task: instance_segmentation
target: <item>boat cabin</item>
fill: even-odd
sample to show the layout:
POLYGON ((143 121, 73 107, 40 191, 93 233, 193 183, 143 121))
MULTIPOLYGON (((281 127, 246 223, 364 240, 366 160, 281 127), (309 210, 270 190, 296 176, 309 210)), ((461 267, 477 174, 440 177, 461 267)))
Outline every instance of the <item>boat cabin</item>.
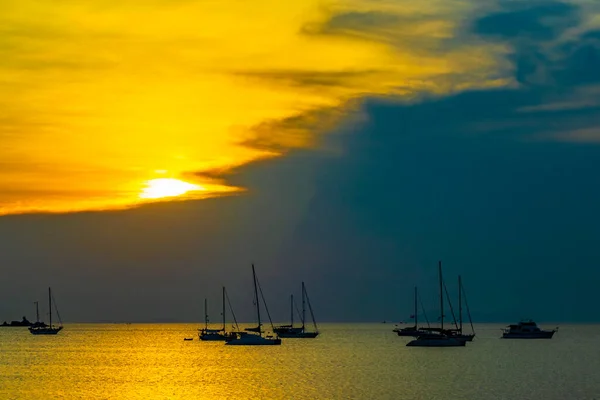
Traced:
POLYGON ((528 321, 522 321, 517 324, 512 324, 508 326, 510 332, 522 332, 526 333, 531 332, 533 333, 542 331, 540 329, 535 322, 531 320, 526 320, 528 321))

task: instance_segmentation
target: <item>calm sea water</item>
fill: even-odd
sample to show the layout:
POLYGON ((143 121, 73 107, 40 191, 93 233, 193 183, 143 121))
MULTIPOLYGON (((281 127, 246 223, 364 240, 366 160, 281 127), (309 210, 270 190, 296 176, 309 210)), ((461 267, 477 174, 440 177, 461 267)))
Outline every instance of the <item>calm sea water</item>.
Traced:
POLYGON ((426 348, 404 347, 407 339, 394 336, 392 324, 322 324, 322 335, 315 339, 284 339, 281 346, 252 347, 234 346, 199 341, 196 334, 197 324, 135 324, 129 325, 91 324, 69 324, 56 337, 34 336, 21 328, 0 328, 0 399, 28 399, 51 398, 74 399, 480 399, 600 399, 600 326, 580 325, 562 326, 552 340, 499 340, 501 324, 476 326, 478 337, 464 348, 426 348), (193 337, 194 341, 183 341, 184 337, 193 337))

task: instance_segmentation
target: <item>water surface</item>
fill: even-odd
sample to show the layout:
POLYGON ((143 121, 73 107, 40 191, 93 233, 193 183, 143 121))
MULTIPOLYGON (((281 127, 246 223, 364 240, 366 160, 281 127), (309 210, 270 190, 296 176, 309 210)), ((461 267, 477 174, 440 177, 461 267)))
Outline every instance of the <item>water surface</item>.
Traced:
POLYGON ((197 324, 69 324, 56 336, 33 336, 24 328, 0 328, 0 397, 4 399, 27 399, 52 398, 75 399, 410 399, 524 399, 537 397, 545 399, 600 399, 600 326, 588 325, 562 326, 552 340, 499 340, 501 324, 476 326, 477 338, 464 348, 426 348, 404 347, 407 339, 394 336, 392 324, 322 324, 322 335, 315 339, 284 339, 281 346, 251 347, 226 346, 221 343, 199 342, 196 334, 197 324), (193 337, 194 341, 183 341, 184 337, 193 337))

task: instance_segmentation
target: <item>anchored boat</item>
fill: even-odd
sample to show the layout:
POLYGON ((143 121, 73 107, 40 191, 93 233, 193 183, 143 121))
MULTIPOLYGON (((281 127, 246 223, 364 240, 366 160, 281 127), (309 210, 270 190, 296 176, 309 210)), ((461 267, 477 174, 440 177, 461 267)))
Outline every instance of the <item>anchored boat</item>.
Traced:
POLYGON ((444 287, 443 283, 441 261, 438 263, 439 284, 440 306, 440 328, 435 330, 431 329, 432 330, 419 336, 415 339, 409 342, 406 346, 427 347, 460 347, 465 346, 466 341, 448 334, 444 329, 444 302, 443 293, 444 287))
MULTIPOLYGON (((418 328, 418 290, 416 286, 414 289, 414 314, 410 317, 414 319, 414 326, 402 328, 396 327, 398 328, 393 329, 393 332, 397 333, 398 336, 405 337, 417 337, 427 333, 426 328, 418 328)), ((429 320, 428 322, 426 315, 425 317, 429 326, 429 320)))
POLYGON ((52 326, 52 302, 53 298, 50 286, 48 289, 49 311, 49 325, 45 326, 41 324, 35 324, 28 328, 31 334, 38 335, 55 335, 63 329, 62 322, 57 308, 56 313, 58 317, 59 321, 59 326, 52 326))
MULTIPOLYGON (((256 306, 257 318, 258 326, 253 328, 247 328, 243 331, 232 332, 231 336, 227 337, 225 344, 228 345, 281 345, 281 339, 276 335, 268 335, 263 332, 262 328, 260 312, 260 300, 258 294, 259 288, 259 284, 256 276, 254 264, 252 264, 253 279, 254 287, 254 302, 256 306)), ((267 306, 261 289, 261 297, 264 303, 268 315, 269 315, 267 306)), ((271 320, 270 315, 268 320, 271 320)))
MULTIPOLYGON (((208 326, 209 320, 207 308, 207 299, 205 299, 204 310, 205 308, 205 327, 199 330, 199 339, 203 341, 225 341, 227 338, 232 337, 232 334, 226 331, 226 298, 228 299, 226 288, 222 286, 222 327, 219 329, 209 329, 208 326)), ((237 326, 237 321, 235 320, 235 316, 232 310, 232 315, 234 319, 236 328, 237 326)))
POLYGON ((291 297, 291 324, 278 326, 273 330, 282 338, 315 338, 319 334, 315 318, 305 286, 304 282, 302 282, 302 310, 301 319, 302 325, 299 327, 294 327, 293 314, 294 316, 294 309, 293 294, 291 297), (306 305, 307 303, 310 312, 314 328, 312 332, 307 330, 305 325, 306 317, 306 305))
POLYGON ((556 332, 558 331, 558 327, 552 330, 544 330, 540 329, 534 321, 530 319, 521 321, 517 324, 512 324, 503 330, 502 338, 507 339, 551 339, 556 332))

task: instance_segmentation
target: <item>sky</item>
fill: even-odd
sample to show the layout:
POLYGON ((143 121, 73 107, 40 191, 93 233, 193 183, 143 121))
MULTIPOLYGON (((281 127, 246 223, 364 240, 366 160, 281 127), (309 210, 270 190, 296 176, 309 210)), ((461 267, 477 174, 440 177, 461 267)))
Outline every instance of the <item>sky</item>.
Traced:
POLYGON ((0 295, 0 321, 34 315, 33 301, 43 299, 47 285, 54 289, 63 319, 70 321, 200 321, 204 297, 208 297, 214 320, 218 319, 221 286, 226 285, 241 320, 252 320, 251 266, 254 262, 274 320, 287 319, 289 293, 300 293, 300 282, 305 280, 317 318, 323 321, 405 321, 412 310, 412 287, 419 286, 429 317, 437 315, 437 262, 441 259, 451 296, 456 296, 456 276, 461 273, 474 319, 481 321, 513 321, 527 316, 542 321, 599 321, 594 293, 600 281, 596 244, 600 238, 600 188, 595 181, 600 165, 600 7, 595 1, 424 1, 384 0, 275 2, 271 1, 66 1, 0 0, 0 123, 0 274, 4 287, 0 295))

